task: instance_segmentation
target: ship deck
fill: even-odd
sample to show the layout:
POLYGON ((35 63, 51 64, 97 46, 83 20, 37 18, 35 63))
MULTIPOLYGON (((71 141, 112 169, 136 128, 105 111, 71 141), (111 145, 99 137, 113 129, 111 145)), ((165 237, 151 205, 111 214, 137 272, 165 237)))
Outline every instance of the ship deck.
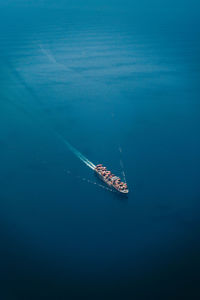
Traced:
POLYGON ((122 194, 128 194, 129 192, 129 190, 128 189, 122 190, 118 189, 114 184, 113 185, 111 181, 110 183, 108 179, 107 181, 104 177, 98 170, 94 169, 95 172, 103 182, 104 182, 110 187, 114 189, 118 192, 122 194))

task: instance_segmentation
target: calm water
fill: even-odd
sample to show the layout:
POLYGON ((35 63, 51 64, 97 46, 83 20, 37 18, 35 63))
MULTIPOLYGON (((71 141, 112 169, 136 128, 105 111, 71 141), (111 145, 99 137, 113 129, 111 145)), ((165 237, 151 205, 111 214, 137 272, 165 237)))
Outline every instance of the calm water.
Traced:
POLYGON ((62 3, 55 5, 53 1, 42 1, 25 5, 25 1, 0 6, 0 161, 1 289, 2 299, 70 299, 88 297, 105 299, 134 299, 169 299, 187 296, 197 293, 197 272, 199 263, 199 208, 200 190, 199 186, 200 170, 199 102, 200 96, 200 29, 197 10, 189 5, 169 2, 166 9, 153 0, 153 7, 143 0, 140 6, 117 1, 110 4, 87 2, 83 5, 62 3), (59 138, 58 133, 95 164, 102 162, 116 174, 121 175, 120 160, 122 158, 130 191, 127 200, 98 186, 99 182, 90 169, 72 153, 59 138))

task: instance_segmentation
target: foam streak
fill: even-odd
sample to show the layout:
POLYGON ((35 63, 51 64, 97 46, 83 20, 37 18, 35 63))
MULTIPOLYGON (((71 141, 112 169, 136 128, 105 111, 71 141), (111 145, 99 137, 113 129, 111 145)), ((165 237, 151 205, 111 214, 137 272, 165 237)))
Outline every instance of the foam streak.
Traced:
POLYGON ((90 168, 94 170, 95 166, 95 165, 82 154, 75 148, 66 140, 59 134, 56 135, 60 138, 58 139, 61 139, 71 152, 73 153, 82 161, 90 168))

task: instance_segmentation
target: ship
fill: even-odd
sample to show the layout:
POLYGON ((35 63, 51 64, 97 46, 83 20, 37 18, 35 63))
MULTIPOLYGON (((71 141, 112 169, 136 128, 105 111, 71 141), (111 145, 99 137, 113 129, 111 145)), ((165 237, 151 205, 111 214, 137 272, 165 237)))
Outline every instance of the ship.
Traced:
POLYGON ((128 188, 126 183, 121 181, 121 179, 117 176, 113 174, 109 171, 101 164, 99 164, 95 166, 94 170, 95 172, 101 180, 105 183, 111 188, 115 190, 120 193, 124 194, 128 194, 129 192, 128 188))

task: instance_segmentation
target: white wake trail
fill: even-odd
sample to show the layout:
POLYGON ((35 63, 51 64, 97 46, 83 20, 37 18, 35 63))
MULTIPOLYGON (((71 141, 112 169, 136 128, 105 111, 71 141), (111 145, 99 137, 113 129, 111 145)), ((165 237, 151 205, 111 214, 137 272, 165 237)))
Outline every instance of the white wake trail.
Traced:
POLYGON ((94 170, 95 166, 91 161, 90 161, 82 154, 75 148, 66 140, 59 134, 57 132, 57 135, 68 148, 70 150, 82 161, 90 168, 94 170))

